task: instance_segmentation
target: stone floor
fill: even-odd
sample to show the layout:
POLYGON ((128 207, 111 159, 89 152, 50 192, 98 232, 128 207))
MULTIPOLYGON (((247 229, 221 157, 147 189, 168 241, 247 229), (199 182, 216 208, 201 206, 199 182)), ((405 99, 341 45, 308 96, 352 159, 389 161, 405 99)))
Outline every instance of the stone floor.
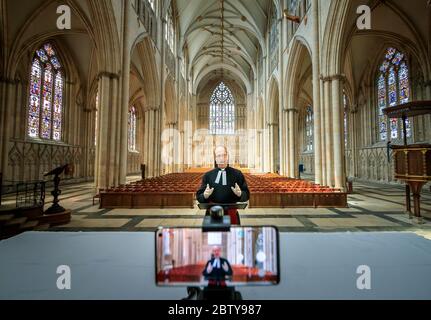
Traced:
MULTIPOLYGON (((348 196, 349 208, 295 208, 281 209, 277 208, 253 209, 248 209, 240 211, 242 225, 276 225, 281 232, 323 232, 346 231, 414 231, 431 238, 431 195, 429 187, 423 189, 421 201, 421 208, 425 224, 418 224, 416 219, 410 219, 404 211, 404 190, 403 186, 354 182, 354 193, 348 196)), ((98 204, 92 205, 93 190, 91 182, 86 184, 62 186, 61 205, 66 208, 72 209, 72 221, 67 225, 53 228, 49 231, 153 231, 159 226, 200 226, 204 212, 195 207, 194 209, 99 209, 98 204)), ((46 208, 50 205, 53 197, 47 196, 46 208)), ((6 199, 4 203, 13 202, 13 199, 6 199)), ((130 176, 129 181, 139 178, 130 176)))

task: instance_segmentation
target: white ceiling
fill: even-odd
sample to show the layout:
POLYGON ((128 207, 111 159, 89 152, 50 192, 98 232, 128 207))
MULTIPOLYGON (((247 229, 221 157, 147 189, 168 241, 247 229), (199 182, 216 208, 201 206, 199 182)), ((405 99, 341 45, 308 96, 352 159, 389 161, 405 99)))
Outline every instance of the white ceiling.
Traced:
MULTIPOLYGON (((180 49, 187 48, 187 59, 191 62, 188 72, 196 82, 207 81, 220 76, 220 70, 230 70, 228 75, 234 79, 251 83, 256 76, 256 71, 255 67, 258 54, 264 46, 264 36, 266 31, 268 15, 272 0, 176 0, 180 33, 180 49), (222 12, 224 17, 223 21, 224 29, 222 38, 222 12), (223 42, 223 62, 222 59, 222 40, 223 42), (221 9, 223 1, 224 10, 221 9)), ((251 84, 241 83, 246 87, 251 84)), ((195 87, 200 86, 197 82, 195 87)))

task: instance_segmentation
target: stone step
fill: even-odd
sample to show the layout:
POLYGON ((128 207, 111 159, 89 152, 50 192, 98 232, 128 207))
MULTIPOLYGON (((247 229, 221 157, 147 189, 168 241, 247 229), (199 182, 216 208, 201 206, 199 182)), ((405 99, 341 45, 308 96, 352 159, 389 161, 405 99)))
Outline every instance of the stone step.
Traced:
POLYGON ((12 214, 1 214, 0 217, 0 227, 7 223, 9 221, 13 219, 14 217, 14 215, 12 214))
POLYGON ((25 217, 21 217, 19 218, 14 218, 6 222, 4 226, 7 227, 18 226, 18 227, 23 224, 27 221, 27 218, 25 217))
POLYGON ((67 210, 61 213, 51 214, 46 214, 43 216, 38 218, 40 224, 48 224, 52 226, 60 225, 69 223, 71 219, 71 210, 67 210))
POLYGON ((34 230, 35 227, 37 227, 39 222, 37 221, 28 221, 26 222, 20 226, 20 231, 24 232, 25 231, 29 231, 34 230))
POLYGON ((44 223, 46 224, 40 224, 33 229, 35 231, 45 231, 49 230, 50 226, 51 225, 44 223))

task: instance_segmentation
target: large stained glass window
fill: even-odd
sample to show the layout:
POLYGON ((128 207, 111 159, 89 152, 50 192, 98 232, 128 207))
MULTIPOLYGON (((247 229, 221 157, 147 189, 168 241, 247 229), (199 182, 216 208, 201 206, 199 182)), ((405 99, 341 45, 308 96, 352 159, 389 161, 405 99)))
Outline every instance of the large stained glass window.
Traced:
POLYGON ((279 40, 278 19, 279 13, 278 15, 277 9, 275 4, 273 2, 273 5, 270 23, 269 48, 270 46, 270 69, 271 71, 275 69, 278 63, 278 54, 279 40))
POLYGON ((224 82, 220 82, 218 86, 215 89, 210 99, 210 107, 209 122, 210 130, 211 134, 224 135, 230 134, 234 134, 235 128, 235 103, 230 89, 226 86, 224 82))
POLYGON ((305 125, 305 151, 309 152, 314 150, 313 149, 314 124, 313 126, 314 119, 314 116, 312 106, 308 106, 306 110, 305 125))
POLYGON ((174 52, 174 25, 172 11, 171 7, 169 7, 166 17, 165 30, 165 39, 168 45, 171 52, 174 52))
MULTIPOLYGON (((377 82, 378 104, 378 117, 379 137, 381 141, 397 139, 402 138, 402 121, 396 118, 388 119, 383 113, 383 109, 389 107, 408 102, 410 98, 409 70, 405 55, 393 47, 387 49, 384 60, 380 67, 377 82)), ((412 134, 411 120, 407 119, 406 123, 407 135, 410 138, 412 134)))
POLYGON ((136 110, 134 106, 132 106, 129 111, 128 128, 128 147, 129 151, 136 151, 136 110))
POLYGON ((28 109, 27 132, 29 137, 60 141, 62 134, 63 94, 64 90, 64 77, 61 65, 51 44, 47 43, 43 47, 36 51, 32 62, 30 74, 29 102, 28 109))

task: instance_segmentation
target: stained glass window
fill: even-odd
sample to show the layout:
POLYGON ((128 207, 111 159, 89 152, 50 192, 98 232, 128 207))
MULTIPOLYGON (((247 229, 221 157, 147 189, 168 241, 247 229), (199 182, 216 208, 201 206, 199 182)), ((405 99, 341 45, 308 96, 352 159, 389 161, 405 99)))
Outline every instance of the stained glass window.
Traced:
POLYGON ((34 58, 31 69, 30 86, 30 96, 28 118, 28 135, 34 138, 39 136, 40 111, 40 103, 41 81, 41 74, 42 72, 39 60, 34 58))
POLYGON ((306 110, 305 127, 305 151, 310 152, 308 151, 313 151, 313 147, 314 127, 313 122, 314 124, 314 116, 312 106, 308 106, 306 110))
MULTIPOLYGON (((396 49, 391 47, 386 51, 385 58, 380 67, 377 83, 378 97, 378 116, 379 136, 381 141, 385 141, 388 139, 397 139, 401 137, 402 123, 400 119, 388 119, 383 113, 383 108, 394 106, 408 102, 410 97, 409 70, 406 59, 404 54, 400 52, 396 49)), ((406 124, 407 132, 407 136, 411 137, 412 132, 411 123, 407 118, 406 124)))
POLYGON ((60 62, 52 45, 48 43, 35 52, 34 58, 31 66, 30 79, 27 131, 29 137, 60 141, 62 132, 63 97, 64 87, 64 79, 60 62))
POLYGON ((223 135, 224 134, 234 134, 235 126, 235 103, 230 89, 226 86, 224 82, 220 82, 220 83, 215 89, 210 99, 210 109, 209 120, 210 130, 211 134, 223 135))
POLYGON ((154 12, 154 0, 148 0, 148 2, 153 10, 154 12))
POLYGON ((63 103, 62 101, 63 97, 62 98, 63 90, 63 80, 61 72, 58 72, 55 79, 54 94, 54 99, 53 122, 53 139, 57 141, 61 140, 62 111, 62 107, 63 103))
POLYGON ((169 7, 166 18, 165 29, 165 39, 167 42, 169 49, 170 47, 171 52, 174 52, 174 27, 172 11, 171 7, 169 7))
POLYGON ((135 107, 132 106, 129 111, 128 128, 129 132, 128 137, 128 147, 129 151, 136 151, 136 111, 135 107))
POLYGON ((277 47, 278 45, 279 36, 278 31, 278 24, 277 17, 278 15, 277 10, 275 4, 273 6, 271 19, 270 38, 270 48, 272 53, 277 47))
POLYGON ((378 101, 379 109, 379 113, 378 115, 380 139, 384 142, 387 138, 387 128, 386 117, 383 112, 383 110, 386 106, 386 91, 385 78, 383 74, 381 74, 378 81, 378 95, 379 103, 378 101))

